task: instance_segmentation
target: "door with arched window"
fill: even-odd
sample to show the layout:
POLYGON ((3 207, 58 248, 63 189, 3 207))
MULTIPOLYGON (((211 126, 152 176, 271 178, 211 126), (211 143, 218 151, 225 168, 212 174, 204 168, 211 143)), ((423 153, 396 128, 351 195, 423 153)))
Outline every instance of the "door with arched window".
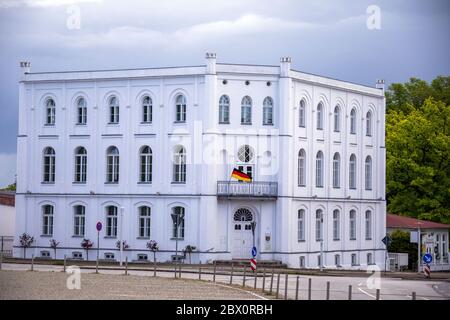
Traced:
POLYGON ((233 238, 232 255, 233 259, 246 259, 251 257, 251 252, 253 245, 252 222, 254 222, 254 215, 249 209, 245 208, 240 208, 233 214, 233 238))

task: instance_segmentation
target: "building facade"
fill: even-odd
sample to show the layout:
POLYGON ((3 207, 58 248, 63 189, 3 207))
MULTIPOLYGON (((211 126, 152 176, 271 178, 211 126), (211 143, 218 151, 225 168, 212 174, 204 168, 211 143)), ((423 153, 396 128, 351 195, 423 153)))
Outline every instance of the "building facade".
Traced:
POLYGON ((123 239, 129 247, 122 253, 130 260, 145 260, 149 240, 159 243, 158 261, 172 260, 176 251, 190 245, 197 247, 192 262, 210 263, 215 260, 251 258, 251 247, 256 246, 258 260, 280 260, 291 267, 364 269, 373 264, 384 266, 385 248, 381 241, 385 234, 385 104, 383 87, 373 88, 291 70, 291 58, 282 58, 279 66, 243 65, 217 63, 215 54, 207 53, 204 66, 77 72, 31 73, 29 62, 21 63, 23 75, 20 83, 16 235, 27 233, 35 237, 34 248, 26 253, 39 256, 53 238, 60 242, 58 257, 65 255, 85 259, 86 255, 79 243, 87 238, 97 246, 96 222, 104 224, 100 234, 100 258, 118 259, 117 240, 123 239), (239 182, 229 178, 234 167, 252 176, 252 183, 239 182))

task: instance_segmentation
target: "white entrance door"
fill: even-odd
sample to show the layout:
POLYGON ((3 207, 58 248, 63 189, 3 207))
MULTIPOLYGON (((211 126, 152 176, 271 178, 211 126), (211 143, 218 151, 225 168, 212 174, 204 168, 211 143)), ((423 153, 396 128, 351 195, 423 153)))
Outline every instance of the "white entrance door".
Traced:
POLYGON ((233 259, 247 259, 251 258, 251 252, 253 245, 253 235, 251 225, 253 221, 253 215, 249 209, 243 208, 239 208, 235 213, 233 219, 234 224, 233 227, 233 246, 232 253, 233 259))

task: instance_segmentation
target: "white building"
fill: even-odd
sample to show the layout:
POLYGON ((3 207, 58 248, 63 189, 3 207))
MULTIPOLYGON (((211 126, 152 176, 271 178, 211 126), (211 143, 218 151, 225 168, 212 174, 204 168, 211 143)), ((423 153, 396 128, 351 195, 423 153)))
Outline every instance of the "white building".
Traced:
POLYGON ((34 248, 26 253, 38 255, 55 239, 60 242, 59 258, 65 255, 86 258, 79 244, 86 237, 97 245, 96 222, 101 221, 104 227, 100 234, 100 257, 119 259, 116 243, 120 237, 130 245, 126 253, 129 260, 137 260, 147 254, 146 243, 155 239, 159 245, 158 261, 170 260, 175 253, 175 247, 197 246, 192 261, 205 263, 215 260, 250 258, 253 239, 251 222, 256 222, 255 239, 258 260, 279 260, 291 266, 316 268, 320 265, 321 245, 324 267, 365 268, 370 264, 384 266, 385 248, 381 241, 385 234, 385 102, 382 82, 374 88, 291 70, 291 58, 282 58, 280 66, 217 64, 215 54, 206 54, 206 66, 96 71, 30 73, 30 63, 22 62, 23 76, 20 83, 16 236, 25 232, 35 237, 34 248), (242 183, 229 179, 233 168, 241 169, 253 177, 253 183, 242 183), (178 213, 185 213, 177 235, 174 225, 178 213))

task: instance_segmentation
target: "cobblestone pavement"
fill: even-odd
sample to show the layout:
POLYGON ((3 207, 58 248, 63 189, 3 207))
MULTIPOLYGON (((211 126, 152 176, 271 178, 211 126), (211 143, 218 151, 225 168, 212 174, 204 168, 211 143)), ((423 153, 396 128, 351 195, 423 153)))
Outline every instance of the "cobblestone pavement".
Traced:
POLYGON ((175 300, 182 299, 228 299, 232 300, 251 299, 264 299, 259 296, 243 290, 219 284, 215 284, 187 279, 178 279, 155 277, 145 277, 133 275, 81 273, 81 290, 70 290, 65 286, 70 275, 60 271, 22 271, 0 270, 0 299, 46 299, 50 300, 63 299, 167 299, 175 300))

